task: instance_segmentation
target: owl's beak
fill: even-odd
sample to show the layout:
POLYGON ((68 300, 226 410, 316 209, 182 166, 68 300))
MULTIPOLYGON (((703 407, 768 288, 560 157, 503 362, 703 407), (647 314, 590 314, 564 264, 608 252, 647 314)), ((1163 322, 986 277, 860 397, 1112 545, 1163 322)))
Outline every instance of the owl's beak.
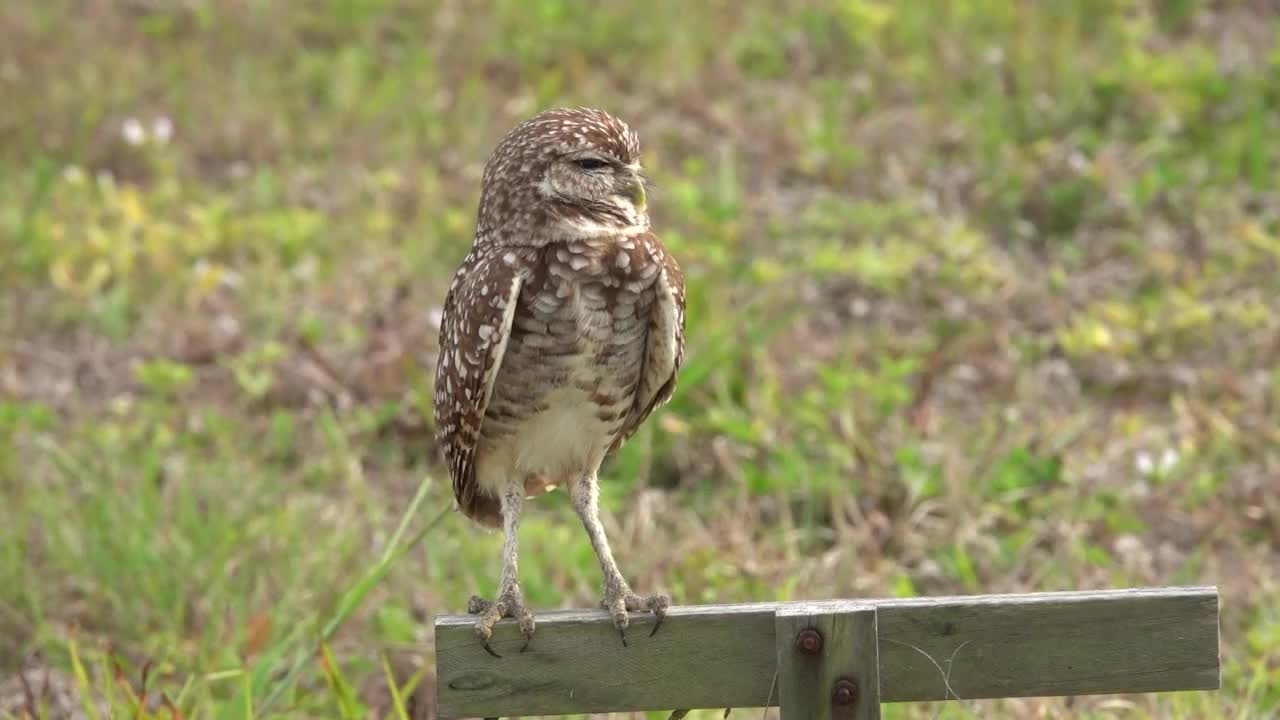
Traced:
POLYGON ((645 179, 641 171, 637 169, 628 173, 623 181, 622 180, 618 188, 619 194, 631 199, 637 211, 643 212, 646 207, 646 200, 645 179))

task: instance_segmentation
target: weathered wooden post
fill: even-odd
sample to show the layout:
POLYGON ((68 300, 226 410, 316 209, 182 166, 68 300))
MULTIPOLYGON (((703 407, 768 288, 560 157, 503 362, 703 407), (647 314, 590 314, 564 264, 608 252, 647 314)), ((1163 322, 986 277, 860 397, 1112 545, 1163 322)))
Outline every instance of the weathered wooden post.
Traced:
POLYGON ((880 708, 877 610, 873 604, 840 601, 835 603, 795 604, 778 606, 775 617, 779 701, 783 720, 880 720, 880 708))

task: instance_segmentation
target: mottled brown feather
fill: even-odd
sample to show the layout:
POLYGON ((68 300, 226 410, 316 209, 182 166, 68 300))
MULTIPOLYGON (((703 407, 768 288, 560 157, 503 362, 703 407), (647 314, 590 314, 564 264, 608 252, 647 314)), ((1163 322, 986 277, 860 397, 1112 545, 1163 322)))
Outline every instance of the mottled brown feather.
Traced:
POLYGON ((477 491, 475 479, 475 458, 483 420, 507 343, 523 279, 519 259, 515 254, 494 250, 469 253, 459 269, 445 300, 440 332, 440 352, 437 360, 434 405, 437 443, 441 446, 452 481, 455 499, 464 514, 482 524, 493 525, 500 521, 497 500, 477 491))
POLYGON ((659 282, 665 286, 665 292, 660 290, 647 337, 645 357, 642 367, 634 405, 618 436, 609 447, 611 453, 619 449, 639 428, 654 410, 669 401, 674 392, 680 367, 683 361, 685 320, 685 291, 682 272, 677 262, 657 236, 650 233, 643 236, 644 245, 663 269, 659 282), (668 304, 675 321, 673 332, 660 333, 659 320, 668 304), (674 341, 674 348, 665 348, 663 344, 674 341))

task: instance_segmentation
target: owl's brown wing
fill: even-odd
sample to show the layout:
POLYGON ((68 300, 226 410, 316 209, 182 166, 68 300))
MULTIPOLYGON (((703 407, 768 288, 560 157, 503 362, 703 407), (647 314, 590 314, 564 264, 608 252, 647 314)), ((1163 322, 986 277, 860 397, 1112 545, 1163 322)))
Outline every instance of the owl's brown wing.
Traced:
POLYGON ((440 347, 436 370, 434 406, 437 442, 442 448, 459 508, 469 517, 481 522, 495 522, 498 502, 478 492, 475 476, 475 459, 482 423, 509 337, 523 280, 519 258, 513 253, 477 254, 473 251, 464 261, 456 274, 445 301, 440 332, 440 347))
POLYGON ((653 307, 646 338, 646 347, 637 387, 635 402, 619 434, 610 447, 610 452, 615 451, 632 436, 655 409, 668 401, 673 395, 684 349, 685 293, 682 273, 675 259, 656 235, 647 233, 638 237, 651 257, 661 268, 656 285, 657 297, 653 307))

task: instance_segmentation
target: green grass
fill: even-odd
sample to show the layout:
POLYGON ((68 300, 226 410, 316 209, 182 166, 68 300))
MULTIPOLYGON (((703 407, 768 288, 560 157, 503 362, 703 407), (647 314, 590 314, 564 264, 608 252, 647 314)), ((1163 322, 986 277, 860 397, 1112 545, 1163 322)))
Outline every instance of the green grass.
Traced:
MULTIPOLYGON (((579 4, 543 0, 413 3, 401 0, 96 2, 14 0, 0 5, 0 587, 0 718, 20 672, 59 680, 77 706, 129 715, 136 703, 161 718, 402 717, 431 703, 431 616, 461 610, 469 594, 494 591, 500 540, 447 511, 452 499, 431 438, 432 314, 471 239, 480 167, 502 132, 537 109, 566 103, 604 106, 638 129, 657 190, 654 223, 687 270, 689 360, 676 396, 608 467, 603 494, 621 564, 639 589, 665 587, 681 602, 995 592, 1203 583, 1221 586, 1224 682, 1221 692, 887 707, 887 717, 1265 717, 1280 710, 1280 223, 1280 27, 1261 3, 1155 0, 1019 3, 1000 0, 579 4)), ((590 606, 599 592, 593 553, 561 495, 537 502, 522 528, 521 581, 534 607, 590 606)))

